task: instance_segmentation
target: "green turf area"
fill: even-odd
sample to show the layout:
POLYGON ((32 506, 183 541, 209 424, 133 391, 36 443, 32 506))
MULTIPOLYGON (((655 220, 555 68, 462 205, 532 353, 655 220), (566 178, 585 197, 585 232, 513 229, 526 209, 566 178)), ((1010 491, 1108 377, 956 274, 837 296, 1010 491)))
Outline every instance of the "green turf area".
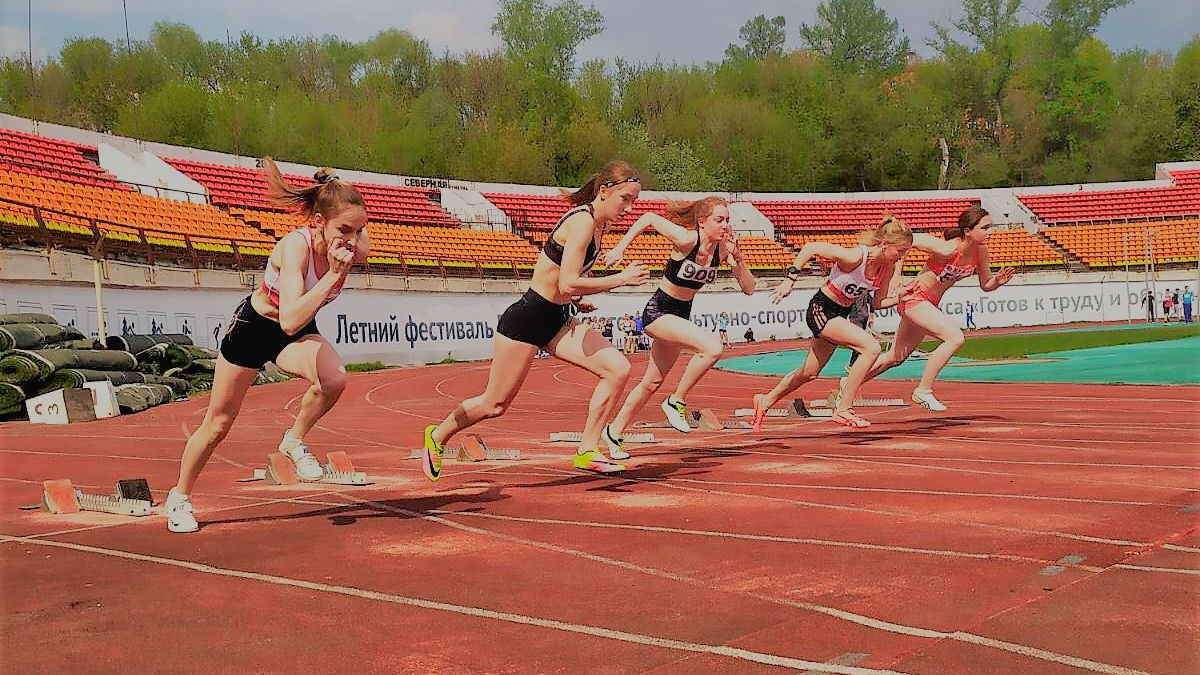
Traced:
MULTIPOLYGON (((1137 384, 1200 384, 1200 368, 1195 365, 1200 349, 1200 335, 1171 340, 1035 353, 1025 362, 993 362, 955 357, 939 376, 940 380, 986 382, 1114 383, 1137 384)), ((761 375, 780 376, 800 366, 808 354, 806 350, 789 350, 725 359, 717 365, 722 369, 761 375)), ((911 359, 882 375, 883 379, 917 380, 921 375, 926 361, 919 359, 911 359)), ((838 348, 821 374, 826 377, 841 377, 848 359, 848 350, 838 348)))
MULTIPOLYGON (((1200 324, 1170 326, 1156 325, 1102 329, 1056 331, 987 336, 970 336, 956 356, 968 359, 984 360, 1020 358, 1035 354, 1173 340, 1200 335, 1200 324)), ((922 351, 930 351, 938 345, 938 341, 930 340, 919 345, 922 351)))

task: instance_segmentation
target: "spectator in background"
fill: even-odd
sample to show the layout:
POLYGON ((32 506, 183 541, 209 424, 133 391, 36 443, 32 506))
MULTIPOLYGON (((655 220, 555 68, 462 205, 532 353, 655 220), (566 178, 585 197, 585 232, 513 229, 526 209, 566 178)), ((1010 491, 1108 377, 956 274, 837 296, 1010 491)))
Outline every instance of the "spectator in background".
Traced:
POLYGON ((1154 323, 1156 318, 1155 315, 1155 298, 1152 290, 1148 289, 1144 289, 1141 301, 1141 304, 1145 305, 1147 313, 1147 323, 1154 323))
POLYGON ((1187 324, 1192 322, 1193 303, 1193 293, 1190 289, 1190 286, 1185 286, 1182 296, 1182 303, 1184 320, 1187 324))
POLYGON ((1181 319, 1181 311, 1180 304, 1179 289, 1175 288, 1171 295, 1172 309, 1174 316, 1181 319))
POLYGON ((966 307, 965 322, 966 329, 977 329, 974 320, 974 304, 969 302, 968 302, 966 307))
POLYGON ((1161 299, 1164 318, 1164 323, 1170 323, 1172 305, 1170 292, 1168 288, 1162 292, 1161 299))
POLYGON ((748 327, 746 331, 743 336, 746 342, 751 343, 755 343, 755 338, 752 327, 748 327))
POLYGON ((732 346, 728 336, 729 316, 727 312, 721 312, 717 319, 717 324, 720 341, 723 348, 728 348, 732 346))

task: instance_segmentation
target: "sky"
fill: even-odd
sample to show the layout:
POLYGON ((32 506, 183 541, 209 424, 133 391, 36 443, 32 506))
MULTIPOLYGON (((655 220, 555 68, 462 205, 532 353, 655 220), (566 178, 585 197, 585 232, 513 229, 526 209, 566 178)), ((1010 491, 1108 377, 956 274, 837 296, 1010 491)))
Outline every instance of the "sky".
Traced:
MULTIPOLYGON (((264 39, 297 36, 333 34, 350 41, 364 41, 383 28, 400 28, 426 40, 436 54, 490 51, 500 44, 490 31, 499 0, 289 0, 285 3, 236 0, 37 0, 32 3, 32 43, 34 59, 39 61, 56 54, 68 38, 80 36, 125 39, 123 4, 127 12, 131 39, 145 39, 155 21, 184 22, 195 29, 207 40, 221 40, 247 30, 264 39)), ((623 57, 627 62, 696 64, 721 60, 728 44, 738 41, 738 29, 757 13, 787 18, 787 48, 800 48, 799 25, 814 22, 818 0, 746 0, 739 2, 700 0, 580 0, 599 9, 606 21, 606 30, 580 47, 578 59, 623 57)), ((1136 48, 1172 53, 1200 32, 1200 0, 1135 0, 1129 6, 1110 12, 1096 34, 1117 52, 1136 48)), ((933 51, 924 43, 932 35, 931 20, 946 25, 962 11, 960 0, 877 0, 877 4, 898 21, 917 54, 928 55, 933 51)), ((0 56, 17 56, 29 50, 29 0, 0 0, 0 56)), ((1044 7, 1046 0, 1025 0, 1034 11, 1044 7)))

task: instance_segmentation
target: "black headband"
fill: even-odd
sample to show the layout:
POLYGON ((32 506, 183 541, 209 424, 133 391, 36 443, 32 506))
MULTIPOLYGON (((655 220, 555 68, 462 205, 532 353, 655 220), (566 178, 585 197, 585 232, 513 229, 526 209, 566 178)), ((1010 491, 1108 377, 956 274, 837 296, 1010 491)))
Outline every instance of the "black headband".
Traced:
POLYGON ((613 186, 625 183, 640 183, 640 177, 634 175, 622 180, 616 180, 604 182, 600 184, 600 187, 613 187, 613 186))

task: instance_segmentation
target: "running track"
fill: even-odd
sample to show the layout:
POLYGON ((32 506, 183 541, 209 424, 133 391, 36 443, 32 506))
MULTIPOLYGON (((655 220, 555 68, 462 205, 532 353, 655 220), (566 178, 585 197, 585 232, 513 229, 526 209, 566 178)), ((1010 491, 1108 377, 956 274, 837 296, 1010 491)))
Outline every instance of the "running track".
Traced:
MULTIPOLYGON (((204 416, 205 396, 122 418, 68 427, 0 424, 0 580, 4 609, 0 662, 3 672, 83 672, 672 673, 1198 673, 1200 660, 1200 388, 944 383, 937 390, 952 410, 937 415, 906 407, 861 410, 876 424, 862 431, 841 430, 824 420, 768 419, 766 433, 655 431, 658 443, 634 447, 630 470, 620 479, 579 474, 569 467, 570 444, 548 444, 548 431, 579 429, 593 381, 589 374, 551 360, 539 360, 509 415, 476 427, 493 446, 522 448, 522 462, 448 463, 443 480, 431 485, 409 455, 424 425, 482 388, 488 364, 454 364, 352 375, 343 399, 308 439, 316 453, 345 449, 374 482, 370 487, 312 486, 297 488, 238 482, 263 462, 294 414, 303 385, 295 382, 253 388, 235 428, 203 474, 194 498, 203 530, 190 536, 169 534, 161 516, 137 519, 97 514, 58 516, 16 508, 39 500, 41 480, 67 476, 87 491, 110 492, 117 478, 146 476, 160 501, 174 481, 184 437, 204 416)), ((690 407, 712 407, 725 419, 774 379, 714 371, 694 390, 690 407)), ((907 396, 912 382, 877 382, 864 396, 907 396)), ((829 379, 802 388, 805 399, 824 396, 829 379)), ((638 378, 646 358, 633 357, 638 378)), ((641 418, 658 419, 653 403, 641 418)))

